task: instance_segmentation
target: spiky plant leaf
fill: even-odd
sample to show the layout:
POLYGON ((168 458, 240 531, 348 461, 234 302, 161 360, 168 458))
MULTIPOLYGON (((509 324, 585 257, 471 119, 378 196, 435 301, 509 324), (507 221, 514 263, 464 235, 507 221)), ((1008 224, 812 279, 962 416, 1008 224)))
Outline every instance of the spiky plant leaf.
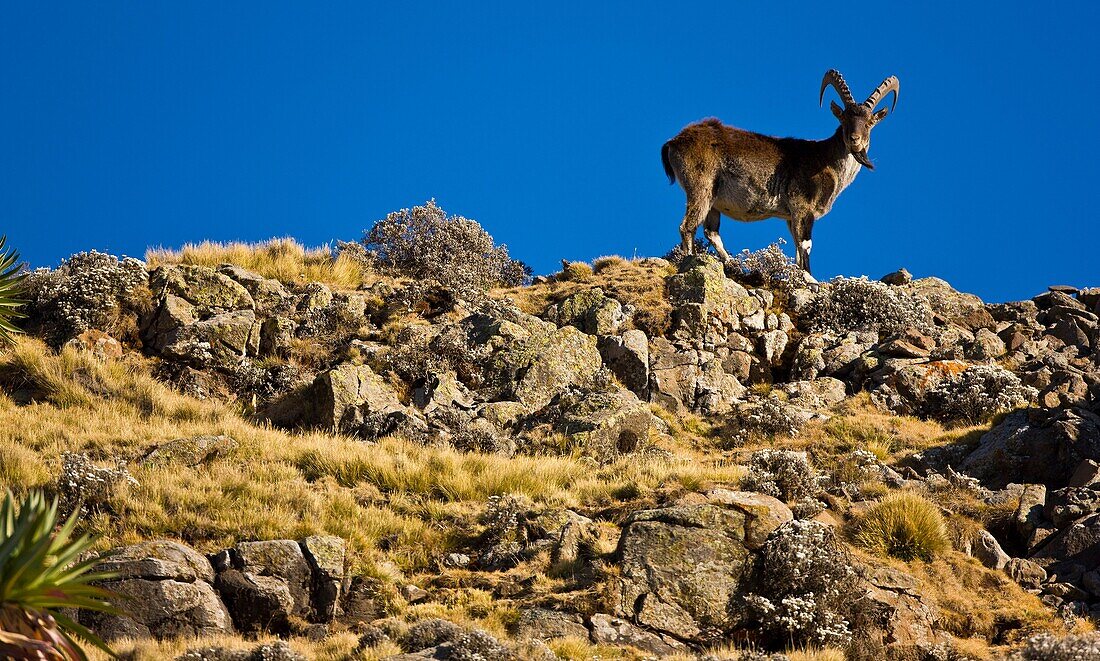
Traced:
POLYGON ((114 656, 108 646, 91 632, 57 609, 81 608, 112 613, 118 612, 109 601, 110 593, 92 583, 116 577, 113 573, 93 571, 96 559, 77 561, 79 556, 90 549, 95 540, 87 534, 76 537, 77 512, 58 527, 57 500, 48 501, 41 492, 33 492, 18 504, 9 490, 0 508, 0 657, 55 659, 66 661, 82 661, 87 658, 79 643, 83 640, 114 656))
POLYGON ((22 332, 13 324, 14 320, 25 316, 17 309, 25 303, 23 299, 24 280, 26 276, 19 261, 19 255, 17 251, 5 248, 6 236, 0 236, 0 344, 10 344, 13 340, 13 336, 22 332))

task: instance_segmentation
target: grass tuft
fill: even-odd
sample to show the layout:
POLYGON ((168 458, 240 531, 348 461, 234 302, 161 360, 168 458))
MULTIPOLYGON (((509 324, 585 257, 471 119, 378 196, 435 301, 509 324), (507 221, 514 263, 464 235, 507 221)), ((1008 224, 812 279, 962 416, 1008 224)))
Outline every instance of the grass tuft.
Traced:
POLYGON ((867 551, 880 555, 890 556, 907 561, 917 559, 930 560, 951 547, 945 522, 937 506, 916 493, 910 492, 897 492, 887 496, 869 510, 855 522, 852 531, 852 542, 867 551))

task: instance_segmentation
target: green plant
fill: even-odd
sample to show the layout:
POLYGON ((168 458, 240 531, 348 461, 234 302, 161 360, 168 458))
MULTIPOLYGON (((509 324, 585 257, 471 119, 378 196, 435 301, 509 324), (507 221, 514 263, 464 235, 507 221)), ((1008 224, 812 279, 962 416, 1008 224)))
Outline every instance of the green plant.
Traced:
POLYGON ((950 544, 944 519, 936 505, 917 494, 909 492, 899 492, 890 495, 872 507, 853 525, 852 539, 855 544, 874 553, 891 556, 904 560, 922 559, 929 560, 949 548, 950 544))
POLYGON ((6 236, 0 236, 0 344, 11 343, 14 335, 23 332, 13 324, 14 320, 25 316, 17 309, 25 303, 22 297, 23 291, 23 282, 26 276, 22 271, 22 266, 19 262, 19 253, 13 249, 5 250, 6 236))
POLYGON ((95 543, 89 535, 73 536, 78 516, 72 515, 58 528, 57 501, 48 502, 41 492, 32 492, 18 504, 9 490, 0 508, 0 658, 31 658, 67 661, 88 659, 77 639, 88 642, 110 655, 115 655, 101 639, 60 610, 78 608, 107 612, 117 612, 108 601, 109 593, 92 582, 113 578, 114 574, 92 571, 97 559, 76 560, 95 543))

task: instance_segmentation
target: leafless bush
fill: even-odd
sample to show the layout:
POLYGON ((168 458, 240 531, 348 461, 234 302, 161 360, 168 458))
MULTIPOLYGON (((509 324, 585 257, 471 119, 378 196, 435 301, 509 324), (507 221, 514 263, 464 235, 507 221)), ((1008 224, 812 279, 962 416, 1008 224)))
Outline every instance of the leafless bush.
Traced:
POLYGON ((782 247, 787 241, 781 239, 757 251, 742 250, 738 255, 733 256, 733 263, 741 272, 743 276, 758 280, 762 283, 775 288, 788 289, 804 288, 808 284, 805 271, 798 267, 793 259, 783 252, 782 247))
POLYGON ((737 409, 725 422, 722 435, 726 444, 730 446, 738 446, 753 440, 769 440, 779 436, 793 437, 797 435, 805 422, 804 416, 800 415, 798 410, 779 397, 773 395, 761 399, 758 403, 737 409))
MULTIPOLYGON (((663 258, 678 269, 682 261, 687 255, 684 251, 681 243, 677 243, 670 251, 665 254, 663 258)), ((711 244, 697 237, 693 237, 694 254, 705 254, 713 256, 718 256, 711 244)))
POLYGON ((498 286, 517 286, 525 283, 531 274, 528 266, 511 258, 505 245, 495 245, 491 236, 475 221, 459 216, 448 216, 433 200, 423 205, 391 213, 384 219, 376 222, 363 239, 364 246, 374 255, 380 270, 421 280, 432 280, 457 292, 462 299, 479 300, 487 289, 498 286))
POLYGON ((907 328, 926 329, 931 326, 931 312, 926 303, 882 282, 869 280, 865 277, 855 278, 836 277, 813 299, 803 316, 812 332, 832 332, 841 334, 851 331, 875 331, 888 334, 898 332, 907 328))
POLYGON ((479 365, 490 353, 489 347, 474 344, 470 341, 466 327, 457 323, 442 325, 435 333, 425 326, 411 325, 399 331, 388 356, 389 367, 412 384, 421 381, 431 374, 454 370, 460 381, 477 386, 480 375, 479 365))
POLYGON ((1037 397, 1037 392, 1034 388, 1024 385, 1014 373, 994 364, 976 364, 936 385, 926 393, 924 408, 927 415, 944 419, 962 419, 974 422, 981 422, 999 413, 1026 405, 1037 397))
POLYGON ((1100 658, 1100 633, 1091 632, 1077 635, 1068 635, 1060 637, 1047 633, 1041 634, 1029 639, 1024 647, 1009 658, 1013 661, 1077 661, 1100 658))
POLYGON ((123 463, 113 468, 96 466, 86 454, 66 452, 62 456, 62 469, 55 486, 58 495, 59 509, 66 516, 79 509, 83 512, 94 512, 101 511, 108 506, 111 499, 120 489, 138 485, 137 481, 126 469, 123 463))
POLYGON ((752 452, 748 473, 741 483, 744 488, 766 494, 788 502, 795 502, 810 498, 820 492, 820 477, 810 464, 803 453, 771 449, 764 449, 752 452))
POLYGON ((795 520, 781 526, 770 535, 761 552, 752 590, 743 599, 746 616, 759 624, 760 630, 773 644, 797 646, 802 645, 846 645, 851 635, 848 618, 855 574, 831 527, 817 521, 795 520))
POLYGON ((122 314, 139 310, 146 299, 148 276, 143 261, 128 257, 120 258, 93 250, 74 254, 55 269, 35 269, 26 280, 30 315, 42 328, 43 333, 57 344, 90 329, 117 333, 122 314))

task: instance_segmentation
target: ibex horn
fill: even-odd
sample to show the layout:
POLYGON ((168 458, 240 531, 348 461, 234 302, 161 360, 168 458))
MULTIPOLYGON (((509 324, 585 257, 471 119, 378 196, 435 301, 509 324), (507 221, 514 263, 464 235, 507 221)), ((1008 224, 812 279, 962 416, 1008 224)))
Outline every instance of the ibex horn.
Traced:
POLYGON ((893 92, 894 94, 890 109, 891 113, 896 105, 899 93, 899 81, 895 76, 890 76, 885 79, 863 104, 868 110, 873 111, 875 108, 888 93, 893 92))
POLYGON ((846 106, 856 105, 851 92, 846 82, 840 72, 835 69, 831 69, 826 72, 822 81, 819 96, 819 107, 823 102, 823 98, 824 92, 827 86, 832 85, 839 94, 846 106))

